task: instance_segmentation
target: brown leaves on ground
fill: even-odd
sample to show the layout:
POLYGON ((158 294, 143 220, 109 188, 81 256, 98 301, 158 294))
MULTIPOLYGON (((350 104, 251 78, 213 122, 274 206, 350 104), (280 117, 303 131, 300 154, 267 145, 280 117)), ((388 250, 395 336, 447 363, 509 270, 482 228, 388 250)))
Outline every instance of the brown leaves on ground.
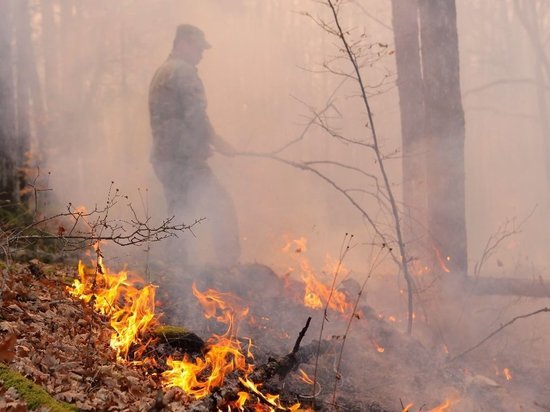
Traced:
POLYGON ((0 361, 7 363, 12 361, 15 356, 15 352, 14 348, 17 339, 15 335, 11 334, 10 333, 0 345, 0 361))
MULTIPOLYGON (((59 400, 71 403, 84 411, 102 410, 117 411, 127 410, 138 411, 148 411, 155 403, 159 386, 156 377, 145 373, 143 369, 120 365, 115 362, 115 355, 108 344, 112 331, 105 320, 80 301, 69 298, 66 291, 67 277, 76 276, 76 269, 41 265, 45 276, 38 278, 32 275, 28 265, 15 264, 10 271, 3 272, 5 284, 0 303, 0 336, 6 336, 0 345, 0 361, 11 362, 9 366, 34 381, 59 400)), ((2 388, 0 382, 0 404, 12 402, 3 395, 8 388, 2 388)), ((171 410, 178 410, 177 403, 171 410)))

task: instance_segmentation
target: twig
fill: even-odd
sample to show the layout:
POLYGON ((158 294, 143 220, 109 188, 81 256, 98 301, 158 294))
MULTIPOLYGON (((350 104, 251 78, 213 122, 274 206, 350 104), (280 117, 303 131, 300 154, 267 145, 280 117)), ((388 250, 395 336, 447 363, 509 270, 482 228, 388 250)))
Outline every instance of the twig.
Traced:
POLYGON ((387 249, 384 244, 382 245, 372 263, 369 269, 369 271, 359 291, 355 300, 353 309, 349 317, 345 332, 342 338, 342 342, 338 356, 336 368, 336 376, 334 384, 333 392, 333 396, 331 406, 331 411, 336 405, 336 398, 338 381, 340 380, 340 373, 341 363, 343 355, 345 345, 351 326, 353 319, 355 318, 359 319, 359 316, 357 312, 358 305, 364 291, 366 287, 368 281, 371 277, 374 270, 382 261, 383 259, 379 260, 382 250, 387 249))
POLYGON ((299 349, 302 340, 309 327, 312 318, 310 317, 309 316, 304 327, 299 334, 292 351, 291 354, 294 355, 299 349))
POLYGON ((334 23, 336 24, 338 36, 341 40, 347 54, 349 60, 354 68, 363 103, 367 112, 368 122, 370 126, 371 136, 373 140, 373 149, 376 155, 380 172, 383 178, 385 188, 390 201, 399 250, 400 258, 399 266, 403 272, 404 277, 407 284, 408 300, 408 321, 407 332, 410 336, 412 332, 413 316, 413 293, 414 283, 408 269, 406 252, 400 224, 398 208, 393 193, 379 146, 378 137, 373 119, 373 115, 365 89, 365 84, 362 77, 356 55, 354 53, 351 48, 344 31, 341 26, 337 8, 334 4, 333 0, 326 0, 333 14, 334 23))
POLYGON ((317 380, 318 364, 320 352, 320 348, 325 322, 328 321, 328 310, 331 299, 336 286, 336 280, 337 278, 344 259, 350 249, 350 244, 353 238, 353 234, 346 233, 342 245, 342 249, 340 253, 340 257, 335 271, 333 277, 333 282, 331 286, 329 295, 325 304, 321 326, 319 334, 319 340, 315 362, 313 380, 313 395, 312 397, 315 404, 315 391, 317 380))
POLYGON ((515 317, 495 330, 482 340, 478 343, 472 347, 464 351, 458 355, 450 359, 448 362, 452 362, 462 357, 476 349, 504 329, 512 324, 518 320, 523 319, 539 314, 539 313, 550 312, 550 308, 546 307, 524 315, 520 315, 515 317))

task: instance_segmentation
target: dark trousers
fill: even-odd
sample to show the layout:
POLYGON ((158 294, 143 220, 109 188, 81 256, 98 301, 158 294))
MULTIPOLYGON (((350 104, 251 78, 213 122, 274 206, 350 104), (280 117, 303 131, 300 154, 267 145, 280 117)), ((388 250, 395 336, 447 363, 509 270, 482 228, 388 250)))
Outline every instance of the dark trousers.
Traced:
POLYGON ((237 263, 240 255, 239 229, 236 211, 231 197, 212 172, 206 161, 197 161, 185 160, 179 163, 157 161, 153 163, 156 174, 163 185, 167 204, 168 212, 176 217, 176 221, 191 225, 196 219, 205 218, 205 220, 185 233, 178 239, 171 243, 169 248, 176 261, 186 264, 192 265, 199 260, 199 255, 203 250, 212 249, 218 263, 227 266, 231 266, 237 263))

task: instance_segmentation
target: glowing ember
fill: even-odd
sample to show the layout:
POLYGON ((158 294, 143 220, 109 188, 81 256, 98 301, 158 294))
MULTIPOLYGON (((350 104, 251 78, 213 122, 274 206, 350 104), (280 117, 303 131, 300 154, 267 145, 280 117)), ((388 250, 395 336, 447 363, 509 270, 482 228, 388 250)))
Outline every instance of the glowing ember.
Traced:
POLYGON ((512 379, 512 375, 510 370, 508 369, 510 368, 504 368, 503 371, 503 373, 507 381, 513 380, 512 379))
POLYGON ((100 313, 110 317, 110 324, 115 332, 111 335, 110 346, 116 351, 118 359, 126 359, 129 350, 132 345, 141 345, 136 351, 141 353, 145 349, 140 337, 151 327, 156 324, 155 309, 155 288, 151 285, 147 285, 140 289, 135 285, 142 282, 137 276, 134 281, 130 281, 128 272, 111 273, 103 264, 100 255, 95 270, 87 269, 80 261, 78 265, 78 272, 80 279, 75 279, 73 286, 68 288, 70 294, 86 302, 93 302, 94 309, 100 313))
POLYGON ((384 347, 383 347, 377 342, 373 339, 372 340, 372 341, 375 346, 377 352, 379 353, 383 353, 385 351, 384 347))

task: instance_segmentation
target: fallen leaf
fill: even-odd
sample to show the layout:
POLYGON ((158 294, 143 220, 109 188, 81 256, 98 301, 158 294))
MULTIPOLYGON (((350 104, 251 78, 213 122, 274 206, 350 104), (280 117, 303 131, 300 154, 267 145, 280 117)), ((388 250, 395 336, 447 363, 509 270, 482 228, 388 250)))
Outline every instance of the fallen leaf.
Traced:
POLYGON ((5 362, 11 362, 15 356, 15 351, 14 349, 17 337, 13 334, 8 336, 0 346, 0 361, 5 362))

